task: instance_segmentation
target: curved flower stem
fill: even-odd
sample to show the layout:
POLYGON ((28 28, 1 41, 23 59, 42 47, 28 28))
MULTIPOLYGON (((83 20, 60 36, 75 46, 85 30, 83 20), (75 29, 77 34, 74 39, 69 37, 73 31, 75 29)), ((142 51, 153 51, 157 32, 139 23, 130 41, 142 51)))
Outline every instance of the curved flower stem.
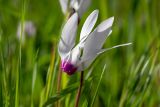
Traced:
POLYGON ((75 107, 78 107, 80 96, 82 88, 83 82, 83 77, 84 71, 82 71, 81 74, 80 80, 80 84, 77 94, 76 98, 75 107))

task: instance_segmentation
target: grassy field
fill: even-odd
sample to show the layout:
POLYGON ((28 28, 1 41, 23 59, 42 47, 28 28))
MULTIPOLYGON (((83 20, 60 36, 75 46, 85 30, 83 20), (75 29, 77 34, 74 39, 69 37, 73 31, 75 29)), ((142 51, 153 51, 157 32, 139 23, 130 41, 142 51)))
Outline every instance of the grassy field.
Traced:
MULTIPOLYGON (((61 35, 61 31, 66 21, 65 15, 63 14, 58 0, 0 0, 0 107, 41 107, 45 106, 52 107, 74 107, 75 103, 76 95, 80 79, 80 71, 69 77, 66 73, 62 72, 61 85, 61 89, 59 93, 57 93, 58 74, 60 71, 60 58, 58 52, 58 43, 61 35), (36 32, 33 36, 24 35, 25 39, 21 38, 24 32, 23 27, 26 21, 32 21, 34 24, 36 32), (17 38, 17 30, 20 23, 22 29, 20 33, 21 37, 17 38)), ((84 71, 84 82, 80 98, 79 107, 160 107, 160 25, 160 0, 92 0, 91 4, 87 11, 83 15, 79 25, 77 38, 78 38, 83 24, 88 15, 95 9, 99 9, 99 16, 97 24, 114 15, 115 20, 112 28, 113 32, 112 33, 105 43, 104 48, 112 47, 112 46, 124 43, 131 42, 132 45, 111 50, 104 53, 97 58, 88 69, 84 71)))

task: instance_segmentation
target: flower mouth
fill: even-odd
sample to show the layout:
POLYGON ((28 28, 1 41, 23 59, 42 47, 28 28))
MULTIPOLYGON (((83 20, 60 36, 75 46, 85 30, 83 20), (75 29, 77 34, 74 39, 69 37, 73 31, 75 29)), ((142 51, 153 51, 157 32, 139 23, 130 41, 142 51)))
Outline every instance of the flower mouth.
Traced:
POLYGON ((61 61, 61 69, 66 73, 69 75, 70 75, 74 74, 77 70, 77 67, 76 67, 72 64, 69 62, 65 61, 61 61))

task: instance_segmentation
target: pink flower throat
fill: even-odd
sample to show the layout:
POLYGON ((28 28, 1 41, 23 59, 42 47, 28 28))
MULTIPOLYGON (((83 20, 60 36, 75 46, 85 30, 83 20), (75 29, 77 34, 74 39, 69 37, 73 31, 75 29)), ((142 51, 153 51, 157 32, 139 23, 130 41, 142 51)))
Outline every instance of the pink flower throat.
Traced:
POLYGON ((77 69, 77 67, 76 67, 72 64, 70 62, 64 61, 62 59, 61 64, 61 69, 69 75, 71 75, 75 73, 77 69))

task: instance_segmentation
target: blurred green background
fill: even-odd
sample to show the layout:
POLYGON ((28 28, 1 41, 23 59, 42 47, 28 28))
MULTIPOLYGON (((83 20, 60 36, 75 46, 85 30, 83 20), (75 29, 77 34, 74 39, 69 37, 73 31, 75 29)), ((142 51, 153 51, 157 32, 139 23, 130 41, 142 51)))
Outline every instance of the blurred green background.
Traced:
MULTIPOLYGON (((106 48, 123 43, 132 42, 131 46, 124 47, 112 50, 105 53, 96 59, 96 60, 85 72, 85 80, 80 100, 79 107, 156 107, 160 106, 160 55, 158 52, 160 48, 160 0, 92 0, 91 5, 82 17, 78 30, 79 32, 86 18, 94 9, 99 9, 99 16, 97 25, 102 21, 112 16, 116 17, 112 28, 113 32, 110 37, 106 41, 104 47, 106 48)), ((51 106, 56 107, 56 102, 60 99, 61 103, 61 107, 73 107, 75 103, 75 98, 79 82, 80 72, 72 76, 69 76, 64 73, 62 75, 61 93, 56 95, 57 85, 57 77, 59 69, 59 61, 60 59, 57 50, 57 46, 65 20, 65 16, 63 14, 58 0, 0 0, 0 107, 26 107, 30 106, 35 107, 42 106, 45 104, 51 106), (20 43, 19 39, 17 39, 17 33, 18 23, 27 21, 28 20, 32 21, 35 25, 37 31, 35 37, 30 37, 26 36, 24 43, 20 43)))

